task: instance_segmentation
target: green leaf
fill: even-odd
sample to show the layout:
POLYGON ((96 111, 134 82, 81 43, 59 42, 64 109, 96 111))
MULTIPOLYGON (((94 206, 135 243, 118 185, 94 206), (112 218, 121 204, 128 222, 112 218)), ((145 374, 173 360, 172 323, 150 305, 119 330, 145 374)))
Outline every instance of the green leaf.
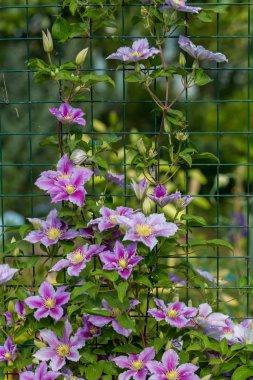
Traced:
POLYGON ((125 328, 127 329, 131 329, 131 330, 135 331, 135 321, 131 317, 124 313, 116 318, 120 325, 125 328))
POLYGON ((197 69, 195 76, 194 84, 197 86, 202 86, 213 81, 203 70, 203 69, 199 68, 201 69, 197 69))
POLYGON ((70 26, 69 22, 60 16, 58 16, 54 23, 52 27, 52 37, 60 42, 64 42, 68 40, 69 36, 70 26))
POLYGON ((30 229, 31 226, 27 224, 22 225, 19 229, 19 233, 22 239, 23 239, 30 229))
POLYGON ((93 275, 99 275, 108 279, 112 282, 118 281, 117 280, 119 276, 117 271, 107 271, 100 269, 102 270, 98 269, 100 270, 93 271, 92 274, 93 275))
POLYGON ((96 365, 92 364, 85 367, 85 375, 87 379, 88 380, 97 380, 101 377, 103 370, 103 363, 97 362, 96 365))
POLYGON ((233 246, 228 242, 222 239, 212 239, 210 240, 202 240, 194 241, 190 242, 190 246, 193 247, 203 246, 214 247, 223 247, 228 249, 232 251, 234 250, 233 246))
POLYGON ((101 75, 91 74, 81 75, 81 81, 84 85, 85 84, 88 82, 92 85, 93 84, 101 82, 106 82, 110 83, 113 87, 115 87, 115 83, 112 78, 107 75, 101 75))
POLYGON ((193 158, 196 159, 208 159, 213 160, 219 162, 220 162, 218 157, 217 157, 213 154, 208 152, 204 152, 202 153, 198 153, 194 154, 193 158))
POLYGON ((118 294, 118 298, 121 303, 122 303, 126 295, 126 293, 128 288, 128 284, 127 282, 123 282, 121 283, 117 286, 114 287, 117 289, 118 294))
POLYGON ((245 380, 249 378, 251 376, 253 376, 253 369, 251 369, 247 366, 239 366, 234 372, 231 378, 231 380, 245 380))
POLYGON ((130 74, 126 76, 125 81, 131 83, 142 83, 145 81, 142 78, 137 76, 133 74, 130 74))
POLYGON ((150 288, 152 288, 152 284, 148 277, 144 275, 140 274, 142 275, 139 275, 135 278, 134 279, 135 282, 141 285, 144 285, 150 288))
MULTIPOLYGON (((107 317, 111 316, 111 312, 106 310, 102 310, 90 309, 84 309, 86 308, 82 309, 82 312, 87 314, 94 315, 103 316, 107 317)), ((80 309, 80 304, 79 307, 80 309)))
POLYGON ((184 154, 181 152, 180 154, 179 152, 179 157, 188 164, 189 167, 191 167, 192 163, 192 157, 188 154, 184 154))
POLYGON ((212 22, 213 20, 213 19, 208 12, 202 11, 197 15, 197 17, 198 19, 203 22, 212 22))
POLYGON ((84 293, 87 292, 89 293, 88 290, 93 287, 97 287, 97 285, 92 282, 87 282, 86 284, 79 287, 75 287, 71 294, 71 300, 73 300, 84 293))
POLYGON ((140 352, 141 350, 137 347, 131 344, 126 344, 119 346, 115 348, 112 350, 113 352, 124 353, 128 353, 135 354, 140 352))
POLYGON ((224 355, 226 355, 228 351, 228 343, 226 338, 223 338, 220 343, 221 354, 222 353, 224 355))
POLYGON ((98 164, 98 166, 99 166, 105 169, 108 169, 108 165, 107 161, 100 156, 96 156, 96 159, 95 157, 94 162, 98 164))
POLYGON ((186 220, 187 221, 189 226, 203 226, 207 225, 207 224, 206 220, 202 217, 199 217, 187 214, 183 214, 185 215, 182 215, 182 220, 186 220))

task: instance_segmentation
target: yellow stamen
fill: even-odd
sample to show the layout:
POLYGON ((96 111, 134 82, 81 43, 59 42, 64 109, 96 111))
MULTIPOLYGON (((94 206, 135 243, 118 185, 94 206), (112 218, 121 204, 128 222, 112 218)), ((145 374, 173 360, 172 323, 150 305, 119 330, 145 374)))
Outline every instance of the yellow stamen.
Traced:
POLYGON ((110 215, 112 216, 109 216, 109 219, 112 224, 116 224, 117 222, 117 221, 114 215, 110 215))
POLYGON ((57 347, 56 351, 57 355, 62 356, 60 357, 65 357, 69 355, 70 351, 70 349, 68 345, 66 344, 61 344, 57 347))
POLYGON ((90 328, 90 332, 92 335, 96 334, 97 330, 96 327, 92 327, 90 328))
POLYGON ((184 1, 180 0, 173 0, 174 4, 179 5, 184 5, 184 1))
POLYGON ((68 115, 64 116, 65 121, 66 120, 69 120, 73 119, 73 116, 71 116, 67 114, 68 115))
POLYGON ((130 57, 134 56, 138 57, 142 57, 143 54, 139 52, 135 51, 137 52, 133 52, 128 55, 130 57))
POLYGON ((116 316, 116 317, 121 315, 121 312, 119 308, 113 308, 113 315, 116 316))
POLYGON ((166 373, 166 378, 169 380, 178 380, 178 374, 177 370, 173 370, 166 373))
POLYGON ((122 258, 120 260, 119 258, 118 265, 123 269, 127 268, 128 264, 126 260, 122 258))
POLYGON ((71 256, 71 261, 73 264, 77 264, 82 262, 84 259, 83 255, 82 255, 80 250, 78 250, 74 252, 71 256))
POLYGON ((137 370, 139 370, 143 368, 143 362, 139 360, 135 360, 137 361, 133 361, 132 364, 132 369, 137 370))
POLYGON ((55 300, 49 297, 50 298, 47 298, 44 302, 44 306, 49 309, 51 309, 55 307, 55 300))
POLYGON ((5 353, 4 356, 6 359, 10 359, 11 358, 11 354, 9 353, 5 353))
POLYGON ((76 189, 75 188, 75 187, 71 185, 67 185, 66 188, 65 187, 67 193, 71 195, 72 194, 74 193, 76 189))
POLYGON ((142 236, 146 237, 150 236, 153 232, 153 228, 150 225, 146 224, 137 224, 136 226, 136 230, 139 235, 142 236))
POLYGON ((46 235, 47 235, 49 239, 54 240, 57 238, 61 237, 62 233, 59 229, 52 227, 53 228, 49 228, 46 233, 46 235))
POLYGON ((167 312, 167 316, 172 319, 174 319, 177 315, 177 311, 175 309, 171 309, 167 312))

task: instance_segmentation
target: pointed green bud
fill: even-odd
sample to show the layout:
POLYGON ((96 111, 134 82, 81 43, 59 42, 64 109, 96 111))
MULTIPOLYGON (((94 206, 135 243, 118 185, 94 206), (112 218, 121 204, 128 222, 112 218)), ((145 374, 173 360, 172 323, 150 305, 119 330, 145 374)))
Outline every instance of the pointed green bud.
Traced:
POLYGON ((201 380, 209 380, 213 377, 212 376, 210 373, 209 375, 207 375, 201 378, 201 380))
POLYGON ((146 153, 146 148, 142 138, 138 140, 136 144, 137 146, 137 148, 139 152, 141 155, 145 155, 146 153))
POLYGON ((82 50, 76 55, 75 63, 76 61, 77 66, 82 66, 84 63, 88 52, 88 48, 86 48, 82 50))
POLYGON ((179 60, 179 64, 183 67, 185 67, 186 63, 186 59, 184 54, 181 52, 180 51, 179 60))
POLYGON ((47 53, 51 53, 53 50, 53 42, 51 34, 49 30, 47 28, 47 32, 46 34, 43 30, 42 33, 43 47, 45 52, 47 53))

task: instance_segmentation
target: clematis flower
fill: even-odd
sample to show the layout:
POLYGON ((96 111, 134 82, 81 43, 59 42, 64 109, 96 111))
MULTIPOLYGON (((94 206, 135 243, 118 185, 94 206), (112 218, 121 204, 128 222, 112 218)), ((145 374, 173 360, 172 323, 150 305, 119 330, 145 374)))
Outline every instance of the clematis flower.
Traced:
POLYGON ((12 278, 17 271, 18 273, 18 269, 12 268, 10 268, 8 264, 0 264, 0 285, 1 285, 7 282, 12 279, 12 278))
POLYGON ((166 7, 170 7, 176 10, 181 12, 194 13, 199 13, 202 9, 201 7, 197 7, 189 6, 186 5, 187 0, 165 0, 166 5, 161 6, 164 8, 166 7))
POLYGON ((148 313, 158 321, 164 320, 171 325, 177 328, 182 328, 187 326, 192 317, 195 317, 197 313, 197 309, 192 307, 188 307, 182 302, 168 303, 166 307, 165 302, 154 297, 154 301, 158 308, 153 308, 148 310, 148 313))
POLYGON ((177 275, 170 273, 168 276, 172 284, 178 283, 176 284, 186 285, 186 281, 180 279, 177 275))
POLYGON ((84 126, 86 125, 86 121, 82 116, 86 114, 79 108, 74 108, 70 105, 66 103, 62 103, 59 108, 49 108, 49 112, 55 116, 62 123, 67 124, 71 124, 75 123, 84 126))
POLYGON ((68 239, 72 239, 78 236, 78 232, 71 229, 67 230, 69 225, 63 221, 57 219, 58 213, 56 209, 55 209, 50 212, 45 221, 37 218, 28 218, 28 220, 37 228, 31 232, 23 239, 33 244, 37 243, 39 242, 47 247, 56 244, 60 240, 68 239))
POLYGON ((112 173, 108 171, 107 170, 105 177, 107 180, 119 186, 119 187, 123 187, 124 185, 125 175, 123 175, 112 173))
POLYGON ((140 354, 130 354, 127 356, 121 356, 111 359, 120 368, 127 368, 128 370, 124 372, 119 375, 118 380, 136 379, 141 380, 146 380, 147 375, 148 373, 148 369, 146 364, 155 358, 155 352, 154 347, 148 347, 143 350, 140 354))
POLYGON ((13 323, 13 317, 11 312, 8 311, 4 313, 3 314, 6 319, 6 325, 9 326, 13 323))
POLYGON ((101 217, 90 221, 87 226, 93 225, 97 225, 100 232, 108 229, 113 228, 119 224, 116 219, 116 216, 126 216, 130 217, 133 213, 133 209, 131 208, 119 206, 114 210, 111 209, 103 206, 100 210, 101 217))
POLYGON ((133 178, 132 181, 131 187, 135 193, 136 197, 138 200, 142 200, 144 197, 148 188, 148 185, 145 178, 138 183, 135 182, 133 178))
POLYGON ((55 203, 65 200, 75 204, 80 207, 84 206, 85 196, 87 193, 83 186, 88 182, 91 177, 93 173, 90 169, 78 167, 77 168, 65 153, 57 164, 57 170, 55 171, 50 170, 42 172, 36 182, 35 181, 36 186, 43 190, 45 190, 51 197, 52 202, 55 203))
POLYGON ((161 236, 168 237, 172 236, 177 232, 178 228, 176 224, 172 223, 166 221, 164 214, 152 214, 146 217, 143 213, 139 212, 129 217, 123 216, 117 216, 115 217, 119 224, 127 227, 127 231, 125 235, 123 240, 139 241, 148 246, 151 250, 155 247, 158 242, 156 238, 161 236))
POLYGON ((203 271, 197 268, 195 268, 195 270, 200 276, 213 283, 215 282, 214 278, 211 273, 207 272, 208 271, 203 271))
POLYGON ((81 356, 77 350, 81 348, 85 345, 85 341, 81 340, 77 335, 70 337, 73 330, 70 323, 67 319, 64 324, 63 336, 60 338, 52 331, 48 329, 41 330, 40 333, 41 338, 47 343, 48 343, 48 347, 44 347, 38 350, 33 356, 39 360, 44 362, 50 360, 50 366, 53 371, 58 371, 66 364, 66 360, 78 362, 81 356))
POLYGON ((201 327, 205 329, 206 328, 211 328, 216 327, 221 328, 226 327, 226 321, 229 317, 229 316, 222 313, 217 313, 212 311, 212 309, 210 305, 206 303, 202 303, 204 304, 200 304, 198 310, 198 314, 195 319, 196 323, 201 327))
POLYGON ((130 276, 133 269, 143 258, 140 256, 136 256, 137 244, 133 243, 125 247, 118 241, 116 241, 113 252, 109 251, 102 252, 99 256, 103 264, 103 269, 108 270, 117 270, 120 277, 124 278, 126 281, 130 276))
POLYGON ((198 60, 203 60, 219 62, 228 62, 228 60, 224 54, 217 52, 219 53, 214 53, 205 49, 203 46, 199 45, 194 45, 191 40, 187 37, 181 35, 179 38, 178 43, 181 49, 188 53, 190 55, 194 58, 198 60))
POLYGON ((54 380, 60 376, 62 374, 58 372, 48 371, 47 366, 48 365, 44 362, 43 362, 39 364, 34 373, 30 371, 28 371, 24 372, 19 375, 19 380, 54 380))
POLYGON ((153 194, 147 194, 147 195, 154 203, 162 208, 163 207, 172 202, 173 200, 178 198, 178 192, 170 195, 169 196, 166 188, 164 185, 158 184, 154 189, 153 194))
POLYGON ((198 367, 192 364, 188 363, 179 365, 179 358, 177 354, 173 349, 170 349, 164 353, 162 357, 161 362, 155 361, 150 361, 147 366, 152 375, 149 380, 198 380, 201 379, 195 373, 198 367))
POLYGON ((44 281, 41 285, 38 292, 39 292, 40 296, 33 296, 26 298, 25 303, 32 309, 38 309, 34 314, 35 319, 38 320, 49 316, 56 320, 56 321, 60 320, 63 315, 63 309, 61 306, 65 304, 69 301, 71 292, 65 292, 66 286, 60 287, 55 291, 52 285, 48 282, 44 281))
POLYGON ((204 331, 205 335, 206 335, 220 341, 225 337, 227 340, 230 345, 231 343, 233 338, 234 324, 231 319, 227 318, 225 321, 225 326, 223 327, 209 327, 204 329, 204 331))
POLYGON ((64 268, 67 268, 67 271, 70 276, 79 276, 80 272, 86 267, 86 263, 90 261, 93 255, 98 254, 103 251, 105 247, 103 246, 97 245, 93 245, 85 244, 85 245, 77 248, 72 252, 71 252, 67 255, 67 259, 63 259, 56 263, 50 271, 58 271, 64 268))
MULTIPOLYGON (((89 322, 98 327, 102 327, 111 323, 112 327, 117 333, 126 337, 129 337, 133 330, 122 327, 116 319, 117 317, 121 315, 121 311, 117 308, 113 308, 104 300, 102 300, 102 304, 104 308, 104 309, 101 310, 106 310, 110 312, 112 314, 108 317, 91 315, 89 318, 89 322)), ((125 311, 128 312, 133 308, 140 303, 139 301, 135 300, 131 300, 130 303, 130 307, 125 311)))
POLYGON ((8 361, 10 360, 14 360, 15 358, 16 345, 14 345, 14 344, 11 337, 9 336, 8 336, 3 346, 0 346, 0 362, 8 361))
POLYGON ((82 321, 84 326, 84 327, 78 329, 77 332, 77 337, 78 335, 81 339, 88 340, 86 339, 91 339, 100 335, 101 335, 101 328, 94 325, 89 321, 89 315, 83 315, 82 321))
POLYGON ((142 39, 136 40, 132 45, 132 47, 121 47, 114 53, 108 56, 106 59, 113 59, 120 60, 126 62, 126 61, 131 62, 136 62, 147 59, 154 56, 154 55, 159 54, 159 50, 156 48, 149 48, 149 44, 148 39, 144 38, 142 39))
POLYGON ((25 318, 26 312, 25 307, 25 303, 22 301, 18 300, 15 305, 14 308, 14 309, 17 314, 19 319, 24 320, 25 318))

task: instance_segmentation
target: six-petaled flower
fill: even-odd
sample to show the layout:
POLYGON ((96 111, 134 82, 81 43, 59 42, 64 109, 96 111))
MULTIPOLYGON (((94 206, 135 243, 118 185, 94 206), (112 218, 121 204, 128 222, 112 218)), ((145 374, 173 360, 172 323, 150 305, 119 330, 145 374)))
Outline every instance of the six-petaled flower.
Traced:
POLYGON ((120 60, 126 62, 136 62, 147 59, 154 56, 154 55, 159 54, 159 50, 158 49, 153 47, 149 49, 149 43, 147 39, 143 38, 144 39, 139 39, 133 42, 132 47, 121 47, 114 53, 108 56, 107 59, 113 59, 120 60))
POLYGON ((86 125, 86 121, 83 117, 85 114, 81 109, 77 108, 73 108, 70 104, 66 103, 62 103, 59 108, 49 108, 49 112, 55 116, 62 123, 67 124, 71 124, 75 123, 84 126, 86 125))

